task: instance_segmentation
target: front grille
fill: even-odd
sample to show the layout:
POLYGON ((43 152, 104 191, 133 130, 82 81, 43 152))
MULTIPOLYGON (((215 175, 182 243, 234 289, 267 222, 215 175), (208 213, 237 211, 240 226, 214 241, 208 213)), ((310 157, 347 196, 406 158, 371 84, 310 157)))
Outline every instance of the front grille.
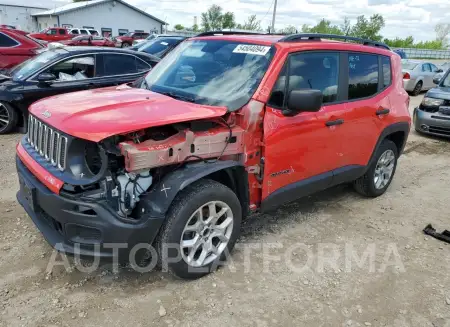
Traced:
POLYGON ((66 168, 67 146, 67 138, 59 132, 30 115, 28 125, 28 132, 27 141, 33 146, 37 153, 48 161, 54 166, 62 171, 66 168))
POLYGON ((429 127, 428 131, 432 133, 440 134, 450 136, 450 128, 441 127, 433 126, 429 126, 429 127))

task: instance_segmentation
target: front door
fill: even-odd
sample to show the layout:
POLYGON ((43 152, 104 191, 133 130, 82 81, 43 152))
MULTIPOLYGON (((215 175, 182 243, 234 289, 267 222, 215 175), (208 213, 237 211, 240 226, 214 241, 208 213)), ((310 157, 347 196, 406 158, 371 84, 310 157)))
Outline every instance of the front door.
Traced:
POLYGON ((26 84, 23 91, 24 97, 24 103, 28 106, 34 102, 45 97, 71 92, 85 90, 89 84, 96 76, 96 72, 95 55, 88 55, 82 56, 71 57, 56 63, 50 67, 41 72, 50 73, 54 74, 57 79, 49 83, 41 83, 37 81, 37 74, 29 79, 26 84))
POLYGON ((342 166, 342 160, 340 152, 345 123, 342 119, 346 109, 345 104, 338 104, 340 95, 338 91, 340 54, 332 52, 309 52, 291 54, 275 85, 268 102, 264 122, 264 173, 262 203, 263 210, 295 199, 318 190, 326 188, 332 184, 333 170, 342 166), (290 91, 299 89, 317 89, 323 92, 323 106, 319 112, 305 112, 292 116, 285 116, 282 111, 286 106, 288 95, 290 91))

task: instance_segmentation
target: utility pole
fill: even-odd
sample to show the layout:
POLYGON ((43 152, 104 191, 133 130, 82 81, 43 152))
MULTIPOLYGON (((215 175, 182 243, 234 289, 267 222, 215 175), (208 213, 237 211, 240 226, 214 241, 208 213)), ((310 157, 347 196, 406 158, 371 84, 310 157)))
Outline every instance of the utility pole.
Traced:
POLYGON ((271 33, 274 33, 275 31, 275 27, 274 29, 275 24, 276 12, 277 4, 277 0, 274 0, 274 4, 273 15, 271 29, 271 33))

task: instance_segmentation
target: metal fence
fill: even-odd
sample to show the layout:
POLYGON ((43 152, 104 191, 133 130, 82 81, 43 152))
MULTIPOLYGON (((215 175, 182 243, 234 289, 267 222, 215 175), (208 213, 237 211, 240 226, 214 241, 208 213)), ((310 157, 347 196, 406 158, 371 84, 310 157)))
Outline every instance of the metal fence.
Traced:
POLYGON ((406 48, 392 48, 394 51, 394 49, 403 50, 409 59, 410 58, 415 58, 434 59, 450 59, 450 50, 436 50, 426 49, 406 48))

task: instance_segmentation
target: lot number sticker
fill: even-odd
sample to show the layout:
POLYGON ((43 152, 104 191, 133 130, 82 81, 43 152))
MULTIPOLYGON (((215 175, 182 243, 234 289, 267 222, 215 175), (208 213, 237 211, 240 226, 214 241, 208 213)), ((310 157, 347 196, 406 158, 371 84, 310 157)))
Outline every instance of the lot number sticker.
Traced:
POLYGON ((244 44, 240 44, 236 46, 236 47, 233 51, 233 53, 241 53, 248 54, 259 55, 263 56, 267 54, 270 49, 270 47, 269 46, 251 45, 244 44))

